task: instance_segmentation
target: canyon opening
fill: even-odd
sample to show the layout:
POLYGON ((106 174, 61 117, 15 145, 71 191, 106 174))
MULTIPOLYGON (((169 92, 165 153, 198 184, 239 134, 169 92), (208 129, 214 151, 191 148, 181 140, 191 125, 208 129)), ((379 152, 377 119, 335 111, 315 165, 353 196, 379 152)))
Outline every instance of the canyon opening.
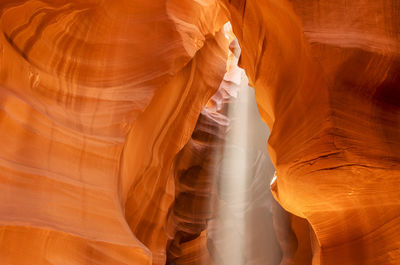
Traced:
POLYGON ((0 265, 339 265, 400 265, 400 5, 398 0, 150 0, 0 0, 0 138, 0 265))

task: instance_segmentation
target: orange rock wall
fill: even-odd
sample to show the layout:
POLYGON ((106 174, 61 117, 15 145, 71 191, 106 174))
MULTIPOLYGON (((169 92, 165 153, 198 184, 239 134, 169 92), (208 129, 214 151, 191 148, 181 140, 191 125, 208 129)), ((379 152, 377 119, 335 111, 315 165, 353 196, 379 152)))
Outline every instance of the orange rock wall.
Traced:
POLYGON ((242 49, 240 62, 255 89, 259 111, 271 130, 269 150, 278 175, 271 188, 276 199, 290 214, 279 210, 275 211, 276 231, 283 253, 282 264, 400 264, 400 173, 400 108, 399 3, 395 0, 380 1, 374 0, 351 1, 313 0, 154 0, 150 1, 78 0, 2 0, 0 6, 0 136, 3 140, 0 152, 0 263, 16 265, 34 264, 164 264, 168 261, 183 264, 211 263, 207 247, 206 221, 213 216, 213 199, 209 205, 204 197, 214 193, 215 184, 210 175, 216 164, 208 158, 222 143, 224 125, 210 118, 219 111, 207 113, 205 105, 210 107, 226 71, 228 42, 221 27, 229 19, 242 49))
POLYGON ((218 88, 224 74, 229 43, 220 31, 225 18, 215 1, 194 2, 188 1, 1 1, 0 7, 0 133, 3 143, 0 153, 0 215, 1 233, 0 264, 165 264, 168 235, 166 229, 167 215, 174 199, 174 176, 172 168, 175 156, 190 138, 201 110, 208 100, 218 88))
POLYGON ((398 264, 400 260, 400 209, 399 176, 400 147, 399 54, 399 6, 397 1, 268 1, 223 1, 242 49, 241 66, 245 69, 255 89, 260 112, 271 129, 269 148, 272 159, 277 169, 277 178, 272 187, 275 197, 284 208, 309 222, 315 235, 313 264, 398 264))

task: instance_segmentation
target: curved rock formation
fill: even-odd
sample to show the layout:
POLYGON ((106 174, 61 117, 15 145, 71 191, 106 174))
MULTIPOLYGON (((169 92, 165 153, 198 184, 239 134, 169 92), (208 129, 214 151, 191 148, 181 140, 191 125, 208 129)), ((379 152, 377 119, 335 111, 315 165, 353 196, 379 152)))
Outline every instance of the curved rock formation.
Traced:
POLYGON ((174 158, 190 137, 201 109, 217 89, 225 72, 228 43, 223 33, 219 32, 225 19, 215 1, 193 2, 189 1, 68 1, 1 1, 0 6, 0 24, 2 32, 0 36, 0 135, 4 139, 0 155, 1 174, 0 211, 1 237, 0 264, 36 264, 165 264, 167 243, 166 216, 174 198, 174 178, 171 172, 174 158))
POLYGON ((398 190, 400 182, 400 151, 399 44, 399 6, 397 1, 296 1, 243 1, 224 1, 235 33, 242 48, 241 66, 246 70, 251 82, 255 87, 259 110, 271 129, 269 148, 274 163, 277 169, 277 178, 272 187, 276 199, 289 211, 309 221, 315 237, 313 264, 398 264, 400 259, 400 194, 398 190))
MULTIPOLYGON (((229 19, 242 50, 240 62, 255 90, 259 112, 270 128, 269 151, 277 173, 271 188, 276 199, 289 213, 285 212, 277 205, 273 206, 274 227, 283 255, 281 264, 346 265, 400 264, 400 73, 400 6, 397 0, 334 1, 330 0, 119 0, 1 0, 0 8, 0 136, 3 140, 0 155, 0 263, 16 265, 37 264, 213 264, 218 243, 207 229, 208 220, 217 215, 214 207, 218 201, 215 173, 228 122, 225 111, 229 95, 223 76, 233 67, 228 46, 233 37, 222 29, 229 19)), ((249 192, 252 196, 246 214, 255 219, 257 209, 268 210, 270 197, 260 188, 267 180, 256 174, 249 192)), ((246 248, 247 255, 263 257, 257 260, 247 259, 249 264, 260 262, 274 262, 246 248)), ((260 159, 254 168, 265 166, 266 160, 260 159)))

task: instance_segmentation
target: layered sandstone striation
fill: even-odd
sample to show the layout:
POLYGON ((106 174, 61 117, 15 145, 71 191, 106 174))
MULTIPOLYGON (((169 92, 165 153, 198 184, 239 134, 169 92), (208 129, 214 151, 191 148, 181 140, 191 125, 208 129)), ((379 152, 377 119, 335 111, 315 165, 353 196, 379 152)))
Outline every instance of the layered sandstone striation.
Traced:
POLYGON ((400 182, 400 148, 399 36, 400 31, 398 14, 400 7, 397 1, 271 1, 224 1, 235 33, 242 48, 241 64, 255 88, 260 113, 271 129, 269 148, 277 173, 276 181, 271 186, 276 199, 286 210, 309 221, 314 264, 398 264, 400 260, 400 194, 398 189, 400 182))
POLYGON ((3 143, 0 153, 0 211, 1 237, 0 264, 165 264, 168 233, 165 229, 169 210, 174 200, 175 190, 173 168, 175 156, 189 140, 201 110, 217 89, 224 75, 229 42, 221 31, 225 18, 215 1, 76 1, 1 1, 0 6, 0 132, 3 143))
MULTIPOLYGON (((242 50, 239 65, 245 70, 256 95, 258 110, 272 132, 267 145, 277 174, 271 187, 274 197, 287 212, 270 200, 265 173, 258 173, 268 160, 256 154, 253 158, 252 184, 248 189, 250 199, 246 213, 254 226, 273 225, 283 255, 281 264, 327 265, 346 264, 400 264, 400 87, 400 6, 397 0, 334 1, 330 0, 151 0, 102 0, 1 0, 0 8, 0 136, 3 140, 0 155, 0 264, 212 264, 218 256, 218 240, 210 236, 217 228, 207 231, 209 220, 218 216, 216 206, 221 199, 217 191, 219 161, 229 122, 225 108, 233 96, 234 85, 225 76, 236 66, 231 60, 238 57, 234 42, 229 56, 229 45, 233 38, 222 27, 229 20, 242 50), (267 212, 272 206, 273 224, 264 216, 258 216, 257 211, 267 212)), ((262 250, 251 248, 255 241, 244 242, 249 264, 268 261, 262 250)))

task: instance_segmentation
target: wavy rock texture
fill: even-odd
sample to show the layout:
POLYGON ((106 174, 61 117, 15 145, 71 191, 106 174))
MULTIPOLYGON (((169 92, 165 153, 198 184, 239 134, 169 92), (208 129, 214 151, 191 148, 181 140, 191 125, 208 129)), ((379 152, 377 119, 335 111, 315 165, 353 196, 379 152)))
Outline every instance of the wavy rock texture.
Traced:
POLYGON ((174 166, 175 180, 175 199, 168 216, 168 231, 170 231, 170 240, 168 246, 168 262, 173 262, 177 264, 213 264, 206 245, 207 234, 206 230, 208 221, 214 217, 216 209, 217 193, 217 180, 215 176, 218 169, 221 153, 221 149, 224 143, 225 134, 228 118, 223 114, 226 110, 226 103, 229 99, 229 95, 222 85, 203 109, 200 115, 190 140, 179 153, 176 158, 174 166))
MULTIPOLYGON (((241 66, 246 70, 251 82, 255 87, 259 110, 271 129, 269 148, 273 162, 277 169, 277 178, 272 187, 274 195, 281 205, 293 214, 306 219, 311 225, 310 238, 313 251, 312 264, 400 264, 400 194, 398 189, 400 182, 400 151, 399 33, 400 7, 398 1, 299 1, 239 0, 223 2, 229 13, 234 32, 242 48, 241 66)), ((289 264, 301 264, 294 261, 289 259, 289 264)))
POLYGON ((172 168, 175 156, 190 138, 200 111, 219 86, 225 72, 228 42, 220 30, 225 19, 215 1, 43 1, 28 0, 24 1, 1 1, 0 6, 0 24, 2 32, 0 39, 0 133, 3 143, 0 153, 0 215, 1 233, 0 264, 165 264, 168 234, 165 229, 168 211, 174 199, 174 177, 172 168))
POLYGON ((175 186, 176 190, 174 203, 169 214, 168 230, 172 232, 173 240, 169 242, 168 253, 168 262, 175 262, 172 264, 219 264, 213 252, 216 248, 211 239, 209 223, 214 221, 218 211, 220 194, 219 190, 221 179, 219 172, 223 161, 223 150, 226 143, 226 139, 233 118, 228 116, 230 105, 237 103, 237 96, 240 88, 237 82, 242 80, 243 72, 237 65, 240 48, 232 33, 231 28, 224 26, 225 35, 231 43, 229 47, 233 51, 228 53, 226 73, 217 91, 202 110, 191 138, 177 156, 175 160, 174 170, 175 176, 175 186), (231 81, 236 79, 236 83, 231 81))
MULTIPOLYGON (((212 258, 225 259, 218 255, 218 240, 212 237, 215 227, 207 231, 207 222, 216 215, 214 207, 218 199, 214 175, 228 122, 225 114, 226 102, 232 95, 221 82, 226 71, 229 42, 221 29, 229 18, 242 49, 240 64, 245 70, 255 91, 260 114, 271 130, 269 150, 278 173, 271 191, 288 213, 275 204, 272 209, 275 231, 283 256, 281 264, 327 265, 346 264, 400 264, 400 141, 399 44, 400 6, 397 0, 334 1, 330 0, 154 0, 150 1, 130 0, 1 0, 0 8, 0 136, 3 140, 0 152, 0 263, 16 265, 37 264, 196 264, 213 264, 212 258)), ((257 171, 249 191, 252 195, 246 215, 254 221, 258 208, 266 212, 259 220, 268 220, 269 196, 259 189, 266 181, 257 171)), ((246 249, 253 241, 244 242, 249 264, 266 261, 266 257, 255 249, 246 249)), ((253 169, 259 169, 267 163, 260 158, 253 169)))

